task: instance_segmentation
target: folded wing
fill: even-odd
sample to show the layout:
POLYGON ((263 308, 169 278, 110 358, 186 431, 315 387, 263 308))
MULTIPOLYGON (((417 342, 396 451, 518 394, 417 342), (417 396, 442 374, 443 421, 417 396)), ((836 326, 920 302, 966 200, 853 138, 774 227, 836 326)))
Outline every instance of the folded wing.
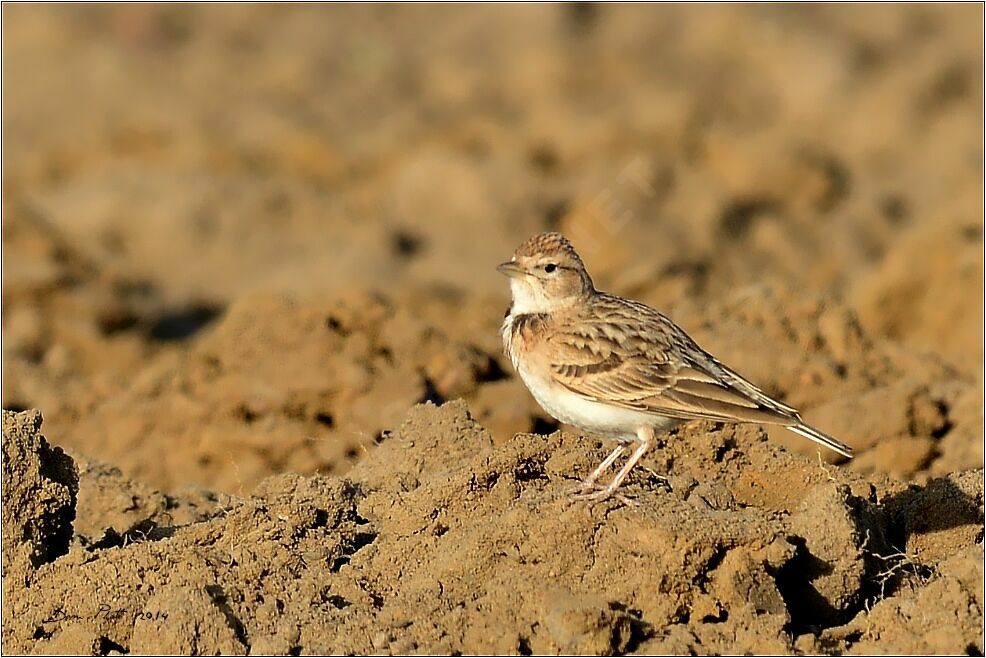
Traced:
POLYGON ((850 448, 804 423, 795 409, 771 398, 751 383, 704 351, 685 333, 665 317, 650 309, 650 314, 642 314, 639 308, 616 322, 582 323, 568 331, 558 331, 551 338, 553 358, 550 367, 555 381, 569 390, 588 399, 683 420, 701 419, 728 422, 752 422, 782 425, 797 433, 846 456, 853 455, 850 448))

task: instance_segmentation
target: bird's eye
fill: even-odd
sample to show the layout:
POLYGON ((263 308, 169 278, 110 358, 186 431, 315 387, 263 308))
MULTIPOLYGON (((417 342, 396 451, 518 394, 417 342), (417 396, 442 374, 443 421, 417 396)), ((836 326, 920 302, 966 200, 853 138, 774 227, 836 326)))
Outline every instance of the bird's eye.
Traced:
POLYGON ((545 265, 544 264, 543 268, 546 273, 550 273, 554 272, 557 268, 557 265, 553 263, 549 263, 545 265))

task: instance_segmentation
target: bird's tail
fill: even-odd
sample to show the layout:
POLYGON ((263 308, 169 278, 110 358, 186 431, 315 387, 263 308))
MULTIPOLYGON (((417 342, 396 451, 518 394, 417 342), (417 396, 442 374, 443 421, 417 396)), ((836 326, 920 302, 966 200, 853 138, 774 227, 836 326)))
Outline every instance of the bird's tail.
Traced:
POLYGON ((853 458, 853 449, 818 430, 803 423, 787 426, 787 429, 840 454, 848 458, 853 458))

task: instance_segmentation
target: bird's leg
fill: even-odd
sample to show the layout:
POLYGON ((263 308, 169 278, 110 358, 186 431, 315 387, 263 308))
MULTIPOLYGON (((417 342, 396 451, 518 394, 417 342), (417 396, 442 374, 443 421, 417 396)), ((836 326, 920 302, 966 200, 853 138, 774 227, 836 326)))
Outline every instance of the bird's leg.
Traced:
POLYGON ((640 443, 631 456, 609 484, 595 493, 577 496, 597 503, 610 497, 614 494, 633 468, 652 446, 654 439, 654 432, 652 428, 647 427, 638 429, 637 436, 640 443))
POLYGON ((581 484, 579 490, 583 493, 593 490, 598 477, 620 457, 626 449, 626 446, 621 444, 617 446, 581 484))

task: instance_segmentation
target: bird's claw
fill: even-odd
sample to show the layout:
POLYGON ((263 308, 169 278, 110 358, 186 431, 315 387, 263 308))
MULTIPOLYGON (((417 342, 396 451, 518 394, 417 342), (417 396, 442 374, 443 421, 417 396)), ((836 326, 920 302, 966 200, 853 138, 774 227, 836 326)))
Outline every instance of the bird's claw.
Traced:
POLYGON ((585 501, 589 507, 612 498, 617 500, 628 507, 636 507, 637 503, 632 499, 620 493, 614 488, 607 486, 583 483, 568 493, 569 502, 585 501))

